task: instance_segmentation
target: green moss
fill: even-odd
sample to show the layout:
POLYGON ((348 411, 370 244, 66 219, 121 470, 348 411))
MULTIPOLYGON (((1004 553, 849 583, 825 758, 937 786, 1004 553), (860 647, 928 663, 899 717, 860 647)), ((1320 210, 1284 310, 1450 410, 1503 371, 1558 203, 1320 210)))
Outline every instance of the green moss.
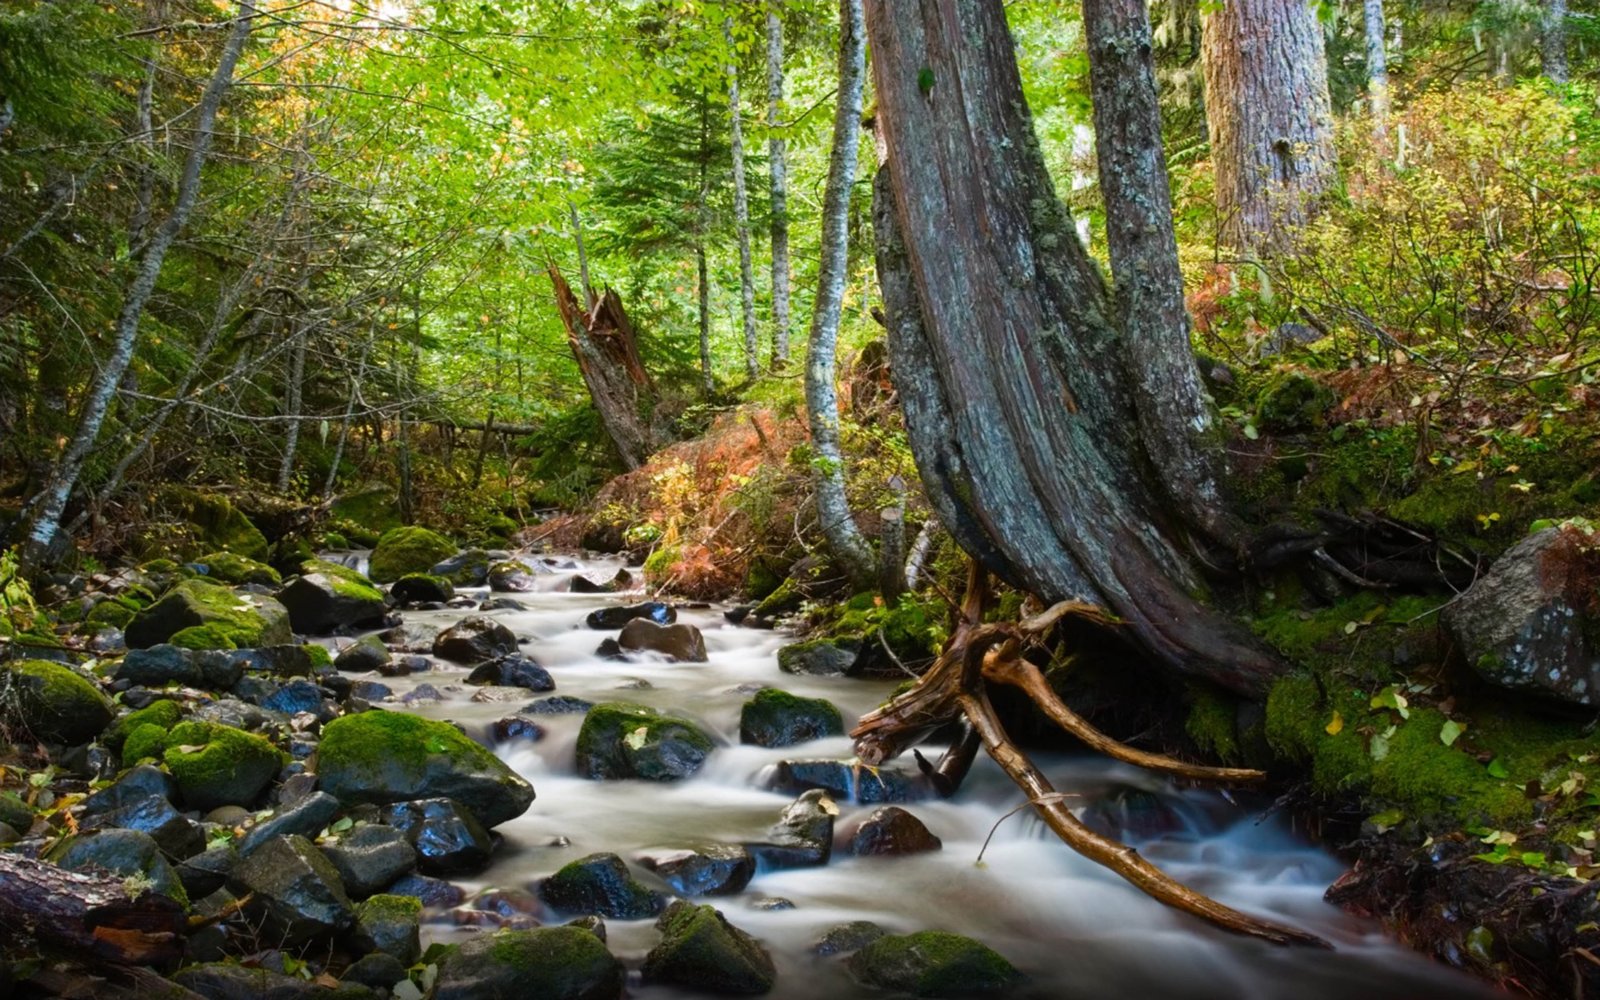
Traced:
POLYGON ((231 584, 255 583, 270 586, 281 585, 281 577, 277 570, 265 564, 235 553, 225 552, 216 552, 197 558, 195 562, 206 567, 209 577, 231 584))
POLYGON ((1233 764, 1242 760, 1236 728, 1236 708, 1230 699, 1213 689, 1196 687, 1185 727, 1186 732, 1200 750, 1225 763, 1233 764))
POLYGON ((689 720, 664 714, 643 705, 621 702, 595 704, 586 715, 577 738, 576 755, 578 773, 589 778, 629 776, 653 780, 675 780, 698 766, 698 761, 689 766, 691 757, 702 759, 714 749, 714 741, 698 726, 689 720))
POLYGON ((229 650, 239 648, 235 643, 232 631, 215 623, 184 628, 171 636, 168 641, 172 645, 193 650, 229 650))
POLYGON ((142 726, 151 725, 159 726, 163 733, 180 722, 183 716, 181 704, 168 699, 161 699, 117 719, 105 732, 103 740, 107 747, 115 750, 125 747, 127 739, 142 726))
POLYGON ((676 546, 663 545, 654 549, 644 562, 642 568, 647 581, 658 582, 664 581, 669 574, 669 569, 681 559, 681 549, 676 546))
POLYGON ((320 539, 320 548, 335 551, 345 551, 352 548, 350 541, 345 535, 337 531, 326 531, 320 539))
POLYGON ((384 596, 372 580, 352 568, 323 560, 307 560, 300 565, 300 574, 307 575, 314 573, 321 574, 329 580, 335 593, 340 596, 362 601, 375 601, 380 603, 384 602, 384 596))
POLYGON ((122 762, 124 767, 130 767, 142 760, 151 759, 160 760, 165 751, 168 739, 169 729, 153 722, 146 722, 130 729, 127 734, 122 746, 122 762))
POLYGON ((265 561, 269 556, 269 545, 264 535, 225 498, 200 493, 182 486, 170 486, 163 493, 163 501, 189 523, 189 534, 200 551, 215 551, 235 553, 257 561, 265 561))
POLYGON ((391 529, 381 536, 370 560, 369 571, 372 580, 381 583, 392 582, 408 573, 426 573, 437 563, 455 554, 458 550, 456 545, 442 536, 425 528, 412 526, 391 529))
POLYGON ((430 756, 440 754, 469 769, 495 759, 494 755, 449 724, 399 712, 371 711, 343 717, 328 724, 323 731, 317 754, 318 772, 351 769, 366 771, 391 765, 419 773, 427 769, 430 756))
POLYGON ((192 642, 211 642, 225 639, 232 645, 196 646, 191 648, 252 648, 286 642, 291 636, 287 615, 279 606, 204 579, 197 578, 182 581, 152 606, 142 611, 130 622, 127 632, 129 645, 138 648, 165 642, 193 626, 210 626, 215 631, 190 636, 192 642))
POLYGON ((960 935, 937 931, 923 931, 912 934, 885 936, 868 944, 849 958, 847 965, 856 977, 869 985, 907 992, 920 997, 951 997, 1005 992, 1020 982, 1021 974, 1001 955, 978 942, 960 935))
POLYGON ((381 533, 401 525, 395 493, 387 488, 379 488, 339 497, 329 510, 332 517, 344 523, 338 528, 349 535, 351 526, 360 526, 363 533, 370 532, 381 533))
POLYGON ((331 668, 333 664, 333 656, 325 646, 313 643, 309 643, 302 646, 314 671, 323 668, 331 668))
POLYGON ((863 593, 823 614, 821 624, 826 634, 839 638, 859 639, 876 643, 881 631, 882 639, 896 655, 905 660, 922 660, 936 655, 945 640, 945 606, 940 598, 926 598, 908 594, 891 604, 882 603, 875 594, 863 593))
POLYGON ((31 660, 8 664, 0 674, 0 711, 11 725, 42 740, 70 744, 82 743, 100 734, 115 716, 112 704, 96 686, 71 668, 50 661, 31 660))
POLYGON ((1332 391, 1314 378, 1300 372, 1286 372, 1269 381, 1258 399, 1255 417, 1256 423, 1264 429, 1280 432, 1293 432, 1309 430, 1322 425, 1325 413, 1335 400, 1332 391))
POLYGON ((85 618, 86 623, 91 626, 101 627, 124 628, 134 617, 136 609, 117 599, 107 599, 96 604, 85 618))
POLYGON ((191 721, 176 725, 168 734, 163 759, 188 805, 193 808, 206 810, 227 804, 246 804, 253 800, 288 759, 263 737, 224 725, 191 721))
POLYGON ((356 905, 356 915, 360 923, 386 922, 415 922, 420 919, 423 907, 421 901, 418 897, 390 894, 377 894, 356 905))

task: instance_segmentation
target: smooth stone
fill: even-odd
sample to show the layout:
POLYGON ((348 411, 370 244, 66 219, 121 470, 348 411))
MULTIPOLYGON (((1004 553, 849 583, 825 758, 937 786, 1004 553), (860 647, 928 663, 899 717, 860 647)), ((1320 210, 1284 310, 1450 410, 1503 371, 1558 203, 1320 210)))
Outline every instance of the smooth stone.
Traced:
POLYGON ((354 911, 335 867, 312 843, 302 836, 288 835, 265 842, 234 866, 227 881, 230 891, 242 898, 248 892, 252 899, 244 911, 267 938, 289 946, 306 943, 347 930, 354 923, 354 911))
POLYGON ((677 892, 685 896, 707 896, 734 895, 743 890, 755 873, 755 860, 746 848, 739 845, 713 843, 677 850, 649 852, 635 857, 641 866, 657 874, 677 892))
POLYGON ((652 652, 664 655, 676 662, 707 662, 708 658, 704 639, 698 627, 685 623, 663 626, 645 618, 635 618, 624 625, 617 640, 619 648, 625 652, 652 652))
POLYGON ((358 825, 335 842, 323 848, 323 852, 338 872, 351 898, 361 899, 380 892, 417 868, 419 855, 402 830, 379 824, 358 825))
POLYGON ((676 610, 672 605, 661 602, 646 602, 632 606, 604 608, 591 612, 585 619, 587 627, 596 630, 609 631, 620 630, 634 619, 647 619, 659 625, 670 625, 676 621, 676 610))
POLYGON ((863 820, 846 829, 842 834, 849 854, 858 856, 881 855, 898 855, 936 851, 942 849, 942 841, 928 830, 921 820, 909 812, 897 806, 884 806, 876 810, 863 820))
POLYGON ((656 923, 662 939, 646 956, 643 971, 644 981, 666 983, 698 992, 735 995, 760 995, 770 991, 775 983, 776 970, 770 955, 749 934, 729 923, 723 915, 710 905, 697 905, 680 901, 672 905, 656 923))
POLYGON ((517 639, 509 629, 493 619, 479 615, 465 618, 439 634, 433 645, 433 655, 452 662, 464 664, 475 664, 516 653, 518 648, 517 639))
POLYGON ((384 822, 405 834, 407 840, 416 851, 420 870, 431 875, 459 875, 476 873, 489 865, 494 843, 490 835, 472 815, 448 797, 399 803, 388 806, 383 813, 384 822))
POLYGON ((620 857, 609 853, 597 853, 569 863, 541 883, 538 890, 540 898, 557 911, 574 914, 593 914, 614 919, 641 919, 659 914, 665 906, 665 898, 636 881, 620 857))

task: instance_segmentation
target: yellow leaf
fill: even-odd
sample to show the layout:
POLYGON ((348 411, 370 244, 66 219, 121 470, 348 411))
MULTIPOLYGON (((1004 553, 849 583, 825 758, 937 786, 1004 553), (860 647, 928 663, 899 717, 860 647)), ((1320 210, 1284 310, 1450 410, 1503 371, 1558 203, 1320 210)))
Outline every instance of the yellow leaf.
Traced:
POLYGON ((1325 728, 1325 732, 1331 736, 1338 735, 1342 730, 1344 726, 1344 721, 1341 712, 1335 709, 1331 719, 1325 728))

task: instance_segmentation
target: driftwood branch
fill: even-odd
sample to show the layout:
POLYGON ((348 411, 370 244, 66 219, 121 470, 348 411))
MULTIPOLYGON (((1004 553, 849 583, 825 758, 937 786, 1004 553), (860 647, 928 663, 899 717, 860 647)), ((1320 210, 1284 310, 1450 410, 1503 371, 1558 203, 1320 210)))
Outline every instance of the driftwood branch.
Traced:
POLYGON ((49 863, 0 852, 0 927, 12 935, 28 935, 42 942, 82 952, 104 962, 123 965, 174 965, 183 958, 186 921, 183 908, 170 897, 149 891, 131 895, 122 879, 106 875, 69 871, 49 863))

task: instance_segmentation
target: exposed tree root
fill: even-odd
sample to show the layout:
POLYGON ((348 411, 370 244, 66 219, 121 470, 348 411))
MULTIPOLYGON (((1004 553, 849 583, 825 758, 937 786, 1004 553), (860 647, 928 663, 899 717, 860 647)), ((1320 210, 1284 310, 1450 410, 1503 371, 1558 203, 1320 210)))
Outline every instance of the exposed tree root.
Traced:
POLYGON ((1280 944, 1329 945, 1315 935, 1243 914, 1184 886, 1144 859, 1135 849, 1097 835, 1078 820, 1043 775, 1011 741, 991 706, 984 685, 995 682, 1019 688, 1054 722, 1092 748, 1124 762, 1189 780, 1231 783, 1259 782, 1265 775, 1255 770, 1200 766, 1131 748, 1105 735, 1060 701, 1038 668, 1023 658, 1025 644, 1039 639, 1064 619, 1075 618, 1103 625, 1115 624, 1101 608, 1080 602, 1063 602, 1018 624, 981 622, 988 595, 987 574, 974 564, 957 627, 942 653, 915 686, 863 718, 852 734, 859 759, 872 767, 896 756, 940 726, 963 719, 969 730, 936 769, 917 756, 924 771, 936 771, 947 778, 964 774, 965 766, 945 771, 946 761, 970 760, 973 734, 1024 792, 1045 821, 1070 848, 1117 873, 1156 900, 1209 921, 1226 930, 1280 944))

